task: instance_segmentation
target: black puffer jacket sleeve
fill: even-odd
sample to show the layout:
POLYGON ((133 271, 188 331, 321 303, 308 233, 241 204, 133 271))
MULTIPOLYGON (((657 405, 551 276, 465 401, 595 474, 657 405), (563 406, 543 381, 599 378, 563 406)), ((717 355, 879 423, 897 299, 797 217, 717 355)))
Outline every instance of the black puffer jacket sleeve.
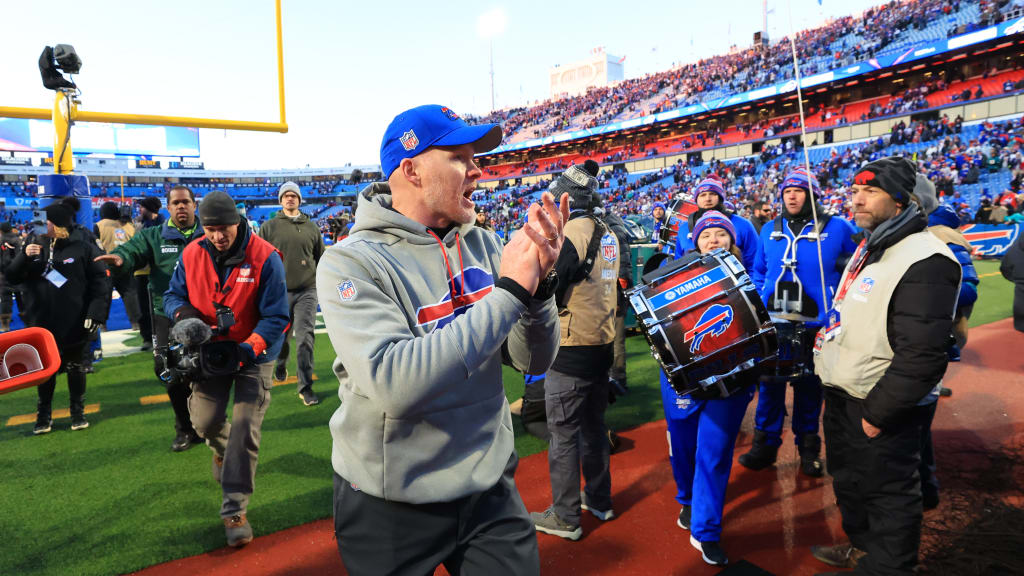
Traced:
POLYGON ((1003 277, 1011 282, 1020 283, 1024 282, 1024 235, 1020 235, 1011 247, 1007 251, 1002 258, 1000 267, 1000 271, 1003 277))
POLYGON ((864 404, 865 420, 883 430, 898 422, 926 396, 942 378, 947 366, 947 350, 951 333, 953 313, 959 292, 961 271, 959 265, 945 256, 935 255, 911 266, 898 284, 889 304, 887 327, 889 343, 895 354, 890 366, 865 399, 864 404))
POLYGON ((96 244, 91 242, 84 245, 87 256, 86 263, 86 282, 88 287, 86 303, 87 307, 86 315, 96 323, 104 324, 107 322, 111 300, 112 285, 106 264, 94 260, 103 253, 96 244))

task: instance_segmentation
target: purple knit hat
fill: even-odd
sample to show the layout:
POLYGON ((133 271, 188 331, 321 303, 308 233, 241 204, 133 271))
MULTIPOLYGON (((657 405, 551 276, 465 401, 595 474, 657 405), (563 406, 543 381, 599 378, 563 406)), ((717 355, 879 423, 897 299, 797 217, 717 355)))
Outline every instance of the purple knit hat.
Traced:
POLYGON ((811 192, 811 181, 810 174, 804 167, 800 167, 789 172, 779 188, 780 192, 790 187, 799 188, 809 193, 811 192))
POLYGON ((725 192, 721 184, 718 180, 710 178, 705 178, 693 189, 693 201, 696 202, 699 195, 703 192, 709 191, 717 193, 721 202, 724 202, 726 198, 725 192))
POLYGON ((733 246, 736 244, 736 232, 734 227, 730 220, 722 213, 714 210, 710 210, 700 217, 694 225, 692 236, 695 245, 702 231, 708 228, 721 228, 727 231, 731 237, 733 246))

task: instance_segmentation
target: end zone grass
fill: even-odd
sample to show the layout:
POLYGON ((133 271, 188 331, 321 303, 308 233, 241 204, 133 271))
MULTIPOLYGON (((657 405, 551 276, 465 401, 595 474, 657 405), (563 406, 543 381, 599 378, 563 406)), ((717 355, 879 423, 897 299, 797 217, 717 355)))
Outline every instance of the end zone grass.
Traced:
MULTIPOLYGON (((86 402, 101 404, 99 413, 90 415, 91 428, 71 433, 69 420, 57 420, 51 434, 33 438, 31 424, 6 426, 9 417, 35 412, 36 391, 30 388, 0 397, 0 530, 4 540, 0 550, 0 574, 36 575, 49 574, 120 574, 181 557, 203 553, 226 545, 219 517, 220 489, 210 476, 210 450, 202 445, 183 453, 172 453, 173 418, 169 403, 142 405, 138 399, 163 392, 152 372, 152 358, 147 352, 102 361, 88 378, 86 402)), ((313 386, 324 402, 315 407, 304 407, 292 384, 275 387, 264 424, 256 489, 248 514, 258 536, 332 515, 331 437, 326 424, 339 403, 330 364, 333 356, 327 335, 318 335, 316 349, 318 381, 313 386)), ((663 418, 656 366, 642 336, 627 339, 630 393, 611 406, 606 420, 613 429, 621 429, 663 418)), ((978 274, 997 273, 982 278, 981 296, 972 316, 972 326, 1009 316, 1013 286, 998 276, 998 262, 979 262, 978 274)), ((516 447, 522 457, 547 449, 543 442, 523 434, 516 418, 516 447)), ((505 387, 510 400, 520 397, 523 389, 522 376, 506 368, 505 387)), ((59 377, 53 408, 67 407, 68 395, 65 377, 59 377)))

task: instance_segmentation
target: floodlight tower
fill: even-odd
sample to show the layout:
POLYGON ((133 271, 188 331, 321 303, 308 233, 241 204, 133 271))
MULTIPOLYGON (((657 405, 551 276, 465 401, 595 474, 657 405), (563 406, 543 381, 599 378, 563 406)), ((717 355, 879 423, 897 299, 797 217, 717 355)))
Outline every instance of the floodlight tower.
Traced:
POLYGON ((504 11, 501 7, 496 7, 491 10, 481 15, 478 21, 478 33, 482 38, 489 39, 490 54, 491 107, 492 111, 496 110, 496 105, 494 85, 494 69, 493 50, 494 38, 500 35, 504 30, 506 22, 506 17, 504 11))

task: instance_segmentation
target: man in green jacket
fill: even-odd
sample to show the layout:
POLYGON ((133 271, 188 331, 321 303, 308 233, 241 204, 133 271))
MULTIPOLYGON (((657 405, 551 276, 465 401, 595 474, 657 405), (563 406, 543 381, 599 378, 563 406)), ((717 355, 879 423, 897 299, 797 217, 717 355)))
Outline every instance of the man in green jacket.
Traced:
MULTIPOLYGON (((297 380, 298 392, 306 406, 313 406, 320 402, 312 388, 314 335, 317 308, 316 277, 316 266, 326 247, 318 226, 298 208, 302 200, 300 187, 296 183, 288 181, 281 185, 278 195, 281 208, 276 217, 266 222, 260 227, 259 235, 279 250, 283 256, 288 294, 291 324, 297 343, 297 380)), ((284 381, 287 377, 287 361, 289 353, 289 341, 286 335, 274 372, 274 379, 284 381)))
POLYGON ((181 253, 187 244, 203 236, 203 230, 195 215, 196 205, 194 194, 188 187, 179 185, 170 189, 167 195, 167 205, 172 217, 160 225, 141 229, 128 242, 114 249, 112 253, 96 258, 107 263, 114 274, 127 274, 150 265, 149 293, 153 319, 153 350, 155 363, 154 368, 157 375, 166 387, 175 416, 176 435, 171 450, 179 453, 202 441, 192 426, 188 408, 190 385, 178 373, 167 366, 168 336, 172 322, 163 312, 163 297, 181 253))

